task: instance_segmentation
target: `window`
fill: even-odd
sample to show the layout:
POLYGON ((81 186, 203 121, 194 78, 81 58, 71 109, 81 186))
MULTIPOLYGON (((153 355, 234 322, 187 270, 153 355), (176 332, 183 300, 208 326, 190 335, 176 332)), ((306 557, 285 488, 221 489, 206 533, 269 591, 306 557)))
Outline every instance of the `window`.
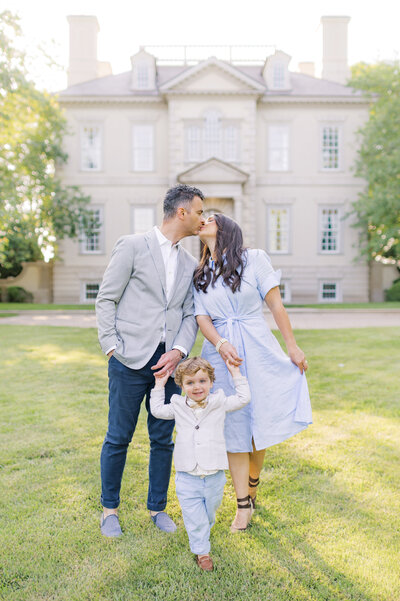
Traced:
POLYGON ((319 291, 319 302, 339 302, 339 289, 338 282, 332 281, 321 281, 319 291))
POLYGON ((81 169, 85 171, 101 171, 101 127, 98 125, 86 125, 81 127, 81 169))
POLYGON ((285 87, 285 65, 281 62, 275 62, 273 66, 273 87, 277 89, 281 89, 285 87))
POLYGON ((98 294, 100 285, 98 282, 94 283, 94 282, 84 282, 83 287, 83 302, 94 302, 98 294))
POLYGON ((152 171, 154 168, 154 126, 150 124, 146 124, 142 125, 133 125, 133 171, 152 171))
POLYGON ((186 131, 187 147, 187 160, 190 162, 198 162, 202 160, 202 130, 198 125, 194 125, 188 127, 186 131))
POLYGON ((319 251, 323 253, 340 253, 340 210, 336 207, 320 207, 320 240, 319 251))
POLYGON ((87 237, 84 233, 81 243, 81 254, 99 254, 103 252, 103 208, 94 208, 92 211, 94 219, 98 222, 98 226, 94 228, 91 235, 87 237))
POLYGON ((198 123, 187 126, 185 132, 185 139, 186 143, 185 158, 186 162, 198 162, 214 157, 231 162, 239 162, 239 130, 238 126, 224 122, 217 111, 210 111, 206 113, 203 123, 198 123))
POLYGON ((291 295, 290 282, 286 280, 282 280, 279 286, 282 300, 283 302, 287 303, 291 302, 291 295))
POLYGON ((289 253, 289 208, 281 207, 269 207, 268 212, 268 248, 270 253, 289 253))
POLYGON ((222 152, 222 137, 221 120, 219 114, 215 111, 210 111, 205 115, 204 132, 204 148, 205 158, 216 157, 221 157, 222 152))
POLYGON ((224 128, 224 146, 223 157, 226 161, 231 162, 238 162, 238 127, 231 125, 224 128))
POLYGON ((152 207, 132 207, 132 233, 137 234, 142 234, 150 230, 155 224, 155 209, 152 207))
POLYGON ((340 128, 336 125, 332 125, 330 126, 323 126, 322 131, 322 169, 327 170, 338 170, 340 167, 340 128))
POLYGON ((141 63, 137 64, 137 88, 140 89, 149 89, 150 85, 149 66, 147 63, 141 63))
POLYGON ((282 124, 280 125, 270 125, 268 129, 268 167, 270 171, 287 171, 289 168, 289 126, 282 124))

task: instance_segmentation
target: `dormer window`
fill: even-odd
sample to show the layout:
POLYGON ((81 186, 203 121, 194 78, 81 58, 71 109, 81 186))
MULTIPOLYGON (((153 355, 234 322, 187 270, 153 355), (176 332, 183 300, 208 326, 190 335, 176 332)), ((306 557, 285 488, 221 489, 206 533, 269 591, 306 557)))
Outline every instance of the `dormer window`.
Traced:
POLYGON ((285 87, 285 67, 283 63, 279 61, 280 62, 276 62, 273 66, 273 87, 277 89, 281 89, 285 87))
POLYGON ((290 81, 289 64, 292 57, 281 51, 277 50, 274 55, 267 57, 263 70, 263 76, 267 85, 270 90, 290 90, 291 86, 290 81))
POLYGON ((149 82, 150 84, 149 77, 149 68, 148 64, 144 63, 139 63, 137 66, 137 88, 140 89, 149 89, 149 82))
POLYGON ((156 87, 156 58, 141 48, 138 53, 131 57, 132 71, 132 77, 131 90, 154 90, 156 87))

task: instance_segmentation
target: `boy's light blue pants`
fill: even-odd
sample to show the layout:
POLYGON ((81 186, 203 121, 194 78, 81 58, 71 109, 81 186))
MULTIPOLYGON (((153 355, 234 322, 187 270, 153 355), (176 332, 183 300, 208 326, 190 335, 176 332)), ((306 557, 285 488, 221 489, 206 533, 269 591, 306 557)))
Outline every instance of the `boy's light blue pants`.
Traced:
POLYGON ((203 477, 190 475, 186 472, 177 472, 175 481, 176 483, 176 492, 182 511, 185 527, 189 537, 190 548, 193 553, 199 555, 208 554, 210 550, 210 532, 211 528, 215 522, 215 515, 218 508, 221 503, 226 479, 224 471, 220 469, 217 473, 203 477))

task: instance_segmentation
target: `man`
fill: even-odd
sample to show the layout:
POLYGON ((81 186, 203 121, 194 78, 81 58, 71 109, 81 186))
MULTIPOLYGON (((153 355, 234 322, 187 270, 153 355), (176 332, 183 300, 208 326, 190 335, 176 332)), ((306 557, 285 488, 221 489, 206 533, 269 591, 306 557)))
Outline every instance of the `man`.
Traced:
MULTIPOLYGON (((197 235, 204 222, 202 191, 186 185, 178 185, 168 190, 164 202, 164 216, 162 225, 145 234, 129 235, 119 239, 114 249, 96 300, 96 312, 101 349, 110 357, 108 366, 109 382, 109 409, 108 428, 101 454, 102 506, 101 531, 104 536, 114 537, 122 535, 118 517, 119 495, 128 446, 135 430, 142 400, 146 395, 147 423, 150 442, 149 479, 147 506, 152 520, 160 530, 171 532, 176 530, 175 524, 165 512, 173 448, 172 436, 174 422, 153 418, 149 408, 150 391, 154 384, 155 369, 161 375, 174 371, 179 361, 189 353, 195 341, 197 326, 193 311, 192 277, 197 262, 178 242, 186 236, 197 235)), ((181 393, 170 377, 166 386, 166 403, 174 393, 181 393)))

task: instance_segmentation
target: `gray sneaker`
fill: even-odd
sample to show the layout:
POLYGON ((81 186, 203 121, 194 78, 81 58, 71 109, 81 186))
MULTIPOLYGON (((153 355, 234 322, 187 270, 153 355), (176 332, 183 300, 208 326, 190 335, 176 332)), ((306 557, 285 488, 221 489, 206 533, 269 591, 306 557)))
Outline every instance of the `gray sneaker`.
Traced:
POLYGON ((119 522, 119 517, 115 514, 111 514, 104 518, 103 513, 100 520, 101 528, 101 532, 104 536, 109 537, 117 537, 122 536, 122 531, 119 522))
POLYGON ((175 532, 177 529, 177 527, 171 518, 164 512, 160 512, 155 515, 150 515, 151 518, 155 525, 161 530, 165 532, 175 532))

